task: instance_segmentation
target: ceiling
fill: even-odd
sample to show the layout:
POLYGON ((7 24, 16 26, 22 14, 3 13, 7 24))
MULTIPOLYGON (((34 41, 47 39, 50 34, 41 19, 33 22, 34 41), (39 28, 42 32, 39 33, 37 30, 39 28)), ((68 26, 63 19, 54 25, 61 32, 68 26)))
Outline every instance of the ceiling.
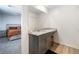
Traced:
POLYGON ((21 6, 17 6, 7 5, 0 5, 0 13, 5 14, 16 15, 20 15, 22 10, 21 6))
POLYGON ((29 7, 29 11, 30 10, 33 12, 38 14, 47 13, 51 10, 59 7, 59 5, 30 5, 29 7), (35 6, 43 6, 46 10, 45 12, 44 10, 35 8, 35 6))
POLYGON ((44 5, 48 10, 49 11, 53 9, 57 8, 61 5, 44 5))
MULTIPOLYGON (((22 6, 20 5, 0 5, 0 13, 5 14, 16 15, 20 15, 22 10, 22 6)), ((29 10, 30 10, 35 13, 40 14, 49 12, 49 11, 58 7, 60 6, 56 5, 29 5, 29 10), (37 8, 38 7, 40 8, 37 8)))
POLYGON ((29 5, 29 11, 33 12, 37 14, 45 13, 45 12, 37 8, 36 9, 36 5, 29 5))

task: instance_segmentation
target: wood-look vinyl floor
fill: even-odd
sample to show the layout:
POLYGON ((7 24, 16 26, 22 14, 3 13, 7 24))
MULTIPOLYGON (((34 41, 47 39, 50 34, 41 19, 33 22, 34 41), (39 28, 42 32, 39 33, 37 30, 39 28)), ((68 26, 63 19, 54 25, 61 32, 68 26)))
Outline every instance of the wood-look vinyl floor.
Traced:
POLYGON ((79 54, 79 49, 74 48, 60 44, 56 43, 55 42, 51 48, 51 50, 59 54, 79 54))

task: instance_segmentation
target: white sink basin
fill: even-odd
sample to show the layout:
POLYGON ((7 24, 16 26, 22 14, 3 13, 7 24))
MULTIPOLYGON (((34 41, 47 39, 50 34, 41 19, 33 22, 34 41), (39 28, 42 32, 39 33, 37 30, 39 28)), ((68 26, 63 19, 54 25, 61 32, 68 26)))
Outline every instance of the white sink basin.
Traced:
POLYGON ((44 34, 51 32, 55 32, 57 30, 54 28, 45 28, 43 29, 32 31, 28 34, 30 34, 38 36, 44 34))

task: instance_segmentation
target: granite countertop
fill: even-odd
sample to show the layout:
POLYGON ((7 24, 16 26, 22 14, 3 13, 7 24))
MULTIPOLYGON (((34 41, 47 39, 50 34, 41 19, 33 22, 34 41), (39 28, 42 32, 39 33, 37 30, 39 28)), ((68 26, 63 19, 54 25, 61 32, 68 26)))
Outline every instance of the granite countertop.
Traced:
POLYGON ((43 29, 37 30, 29 32, 29 34, 36 35, 37 36, 45 34, 50 32, 54 32, 58 31, 54 28, 45 28, 43 29))

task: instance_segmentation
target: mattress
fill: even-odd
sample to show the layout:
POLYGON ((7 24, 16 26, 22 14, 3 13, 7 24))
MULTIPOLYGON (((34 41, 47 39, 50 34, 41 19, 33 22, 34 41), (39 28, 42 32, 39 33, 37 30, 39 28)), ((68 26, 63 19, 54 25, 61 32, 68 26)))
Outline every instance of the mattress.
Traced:
POLYGON ((10 29, 12 30, 8 30, 8 37, 9 37, 20 34, 20 30, 16 29, 10 29))
POLYGON ((13 36, 8 38, 10 40, 12 40, 21 39, 21 35, 17 35, 13 36))

